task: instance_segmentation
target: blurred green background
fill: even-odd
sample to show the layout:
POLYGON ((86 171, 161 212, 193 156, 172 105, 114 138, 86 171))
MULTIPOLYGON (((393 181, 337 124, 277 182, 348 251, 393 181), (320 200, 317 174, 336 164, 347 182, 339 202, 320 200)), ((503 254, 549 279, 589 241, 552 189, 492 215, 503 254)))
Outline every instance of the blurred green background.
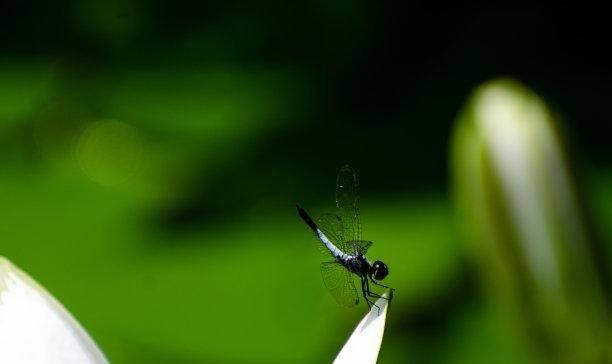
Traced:
POLYGON ((503 319, 485 297, 474 259, 464 248, 453 211, 448 164, 449 142, 454 119, 474 86, 499 74, 516 77, 537 91, 560 114, 584 198, 603 242, 612 238, 607 216, 612 212, 609 104, 612 93, 610 58, 601 48, 608 40, 604 23, 568 9, 556 16, 547 8, 522 10, 484 6, 472 9, 445 9, 414 3, 384 1, 207 2, 136 0, 92 0, 2 4, 0 17, 0 255, 6 256, 45 286, 77 317, 113 363, 315 363, 331 361, 366 308, 338 308, 322 284, 314 238, 294 211, 297 202, 314 214, 332 210, 336 169, 349 162, 361 175, 363 237, 375 241, 370 256, 384 260, 391 267, 387 283, 397 288, 380 357, 380 363, 537 363, 538 357, 506 328, 503 319))

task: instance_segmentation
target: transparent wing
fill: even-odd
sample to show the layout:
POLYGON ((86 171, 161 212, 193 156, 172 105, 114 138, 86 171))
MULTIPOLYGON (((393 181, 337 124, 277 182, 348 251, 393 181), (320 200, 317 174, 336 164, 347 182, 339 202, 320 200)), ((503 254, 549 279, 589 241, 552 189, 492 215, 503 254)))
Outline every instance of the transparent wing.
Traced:
POLYGON ((367 254, 366 253, 369 248, 373 243, 372 241, 358 240, 360 241, 350 241, 346 242, 346 244, 349 248, 348 252, 351 254, 361 253, 363 255, 367 254))
POLYGON ((336 202, 340 212, 340 216, 343 222, 344 236, 347 240, 356 241, 361 241, 361 226, 359 208, 358 186, 359 186, 357 174, 350 166, 346 165, 340 169, 337 179, 336 190, 336 202))
POLYGON ((342 306, 349 307, 356 305, 359 301, 359 297, 350 272, 338 262, 323 262, 321 265, 321 272, 324 283, 326 287, 330 292, 336 301, 342 306))
MULTIPOLYGON (((343 222, 340 216, 328 213, 325 213, 318 217, 316 220, 317 225, 330 240, 334 245, 344 251, 347 247, 345 240, 343 226, 343 222)), ((318 244, 322 247, 322 251, 326 253, 330 253, 329 252, 326 247, 321 244, 318 244)))
POLYGON ((316 220, 317 226, 323 231, 334 244, 344 242, 343 222, 340 216, 328 213, 320 215, 316 220))

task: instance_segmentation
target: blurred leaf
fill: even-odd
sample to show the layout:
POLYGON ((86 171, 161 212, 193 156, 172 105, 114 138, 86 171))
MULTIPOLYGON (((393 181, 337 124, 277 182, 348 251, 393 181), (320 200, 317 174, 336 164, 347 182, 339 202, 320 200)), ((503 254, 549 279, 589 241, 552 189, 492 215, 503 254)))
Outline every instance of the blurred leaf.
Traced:
MULTIPOLYGON (((217 145, 224 141, 230 142, 239 138, 256 135, 258 131, 275 124, 285 122, 288 110, 296 105, 297 95, 303 91, 301 82, 292 82, 296 75, 286 71, 267 71, 243 69, 226 69, 205 68, 169 71, 141 70, 124 73, 114 73, 114 82, 107 87, 111 97, 107 101, 109 117, 130 120, 164 135, 192 139, 217 145)), ((100 85, 106 87, 103 79, 100 85)))
POLYGON ((42 63, 36 63, 13 60, 12 62, 0 63, 0 133, 8 127, 24 121, 26 116, 32 113, 36 108, 44 99, 46 94, 49 90, 55 75, 54 67, 48 64, 42 63))

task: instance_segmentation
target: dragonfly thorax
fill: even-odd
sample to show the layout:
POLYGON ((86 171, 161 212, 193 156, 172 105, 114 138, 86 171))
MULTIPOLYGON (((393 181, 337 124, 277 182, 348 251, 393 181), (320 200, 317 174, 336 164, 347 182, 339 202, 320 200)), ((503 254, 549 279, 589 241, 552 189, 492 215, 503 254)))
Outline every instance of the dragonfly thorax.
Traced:
POLYGON ((352 272, 360 276, 365 276, 369 275, 372 269, 372 266, 368 260, 361 253, 356 255, 349 255, 347 260, 342 263, 352 272))

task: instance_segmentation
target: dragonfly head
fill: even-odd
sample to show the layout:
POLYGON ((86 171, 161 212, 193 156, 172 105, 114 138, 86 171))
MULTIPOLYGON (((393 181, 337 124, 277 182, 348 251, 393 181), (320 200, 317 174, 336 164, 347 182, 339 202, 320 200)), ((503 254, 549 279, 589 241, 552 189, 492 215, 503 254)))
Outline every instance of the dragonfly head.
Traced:
POLYGON ((371 268, 370 275, 376 280, 381 280, 385 278, 388 274, 388 268, 384 262, 376 260, 373 264, 371 268))

